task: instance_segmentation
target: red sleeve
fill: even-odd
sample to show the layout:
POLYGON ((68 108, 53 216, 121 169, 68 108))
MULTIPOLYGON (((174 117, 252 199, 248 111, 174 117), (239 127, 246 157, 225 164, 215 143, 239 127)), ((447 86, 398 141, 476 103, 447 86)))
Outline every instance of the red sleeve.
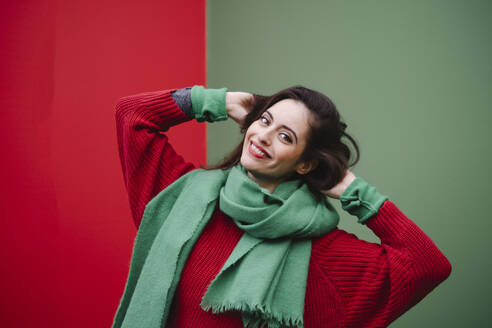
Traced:
POLYGON ((426 234, 390 201, 386 200, 379 210, 376 216, 367 221, 367 225, 381 240, 381 244, 367 242, 359 239, 353 234, 340 230, 338 237, 329 241, 327 237, 319 240, 315 256, 323 271, 334 281, 343 297, 345 305, 345 315, 347 327, 385 327, 417 303, 450 275, 451 271, 451 264, 426 234), (323 239, 328 240, 325 244, 323 239))
POLYGON ((168 141, 167 137, 164 133, 172 126, 190 120, 175 103, 171 95, 174 89, 142 93, 121 98, 115 105, 115 114, 119 152, 125 185, 128 193, 130 207, 135 224, 139 226, 146 204, 161 191, 184 174, 194 169, 194 165, 186 161, 179 155, 175 151, 168 141))

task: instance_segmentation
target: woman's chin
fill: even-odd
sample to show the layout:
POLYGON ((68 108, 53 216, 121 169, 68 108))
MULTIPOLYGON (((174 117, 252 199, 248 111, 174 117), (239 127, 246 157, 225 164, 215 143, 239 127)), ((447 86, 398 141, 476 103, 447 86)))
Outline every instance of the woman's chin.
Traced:
POLYGON ((245 156, 243 155, 240 160, 240 164, 247 170, 254 169, 255 166, 254 163, 251 163, 251 159, 245 158, 245 156))
POLYGON ((251 155, 249 154, 245 154, 243 153, 241 157, 240 162, 243 167, 247 169, 254 170, 261 170, 262 166, 263 167, 262 163, 259 163, 259 161, 251 155))
POLYGON ((244 168, 249 174, 247 175, 252 175, 256 177, 264 177, 264 174, 261 172, 263 171, 261 165, 258 164, 260 163, 255 163, 254 160, 250 159, 246 159, 242 158, 240 161, 241 164, 244 168))

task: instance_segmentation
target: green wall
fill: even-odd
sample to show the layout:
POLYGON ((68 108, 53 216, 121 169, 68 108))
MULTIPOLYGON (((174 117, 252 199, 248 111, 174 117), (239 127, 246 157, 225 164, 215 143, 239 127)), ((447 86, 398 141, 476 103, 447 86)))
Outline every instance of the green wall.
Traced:
MULTIPOLYGON (((208 83, 209 88, 227 87, 232 91, 245 91, 268 94, 295 84, 302 84, 325 93, 333 99, 348 125, 348 130, 358 141, 361 147, 361 161, 352 170, 387 195, 399 208, 431 237, 454 266, 451 276, 422 301, 396 321, 391 327, 486 327, 490 304, 491 286, 488 279, 491 275, 489 230, 491 226, 489 213, 488 189, 491 176, 488 164, 492 159, 489 143, 492 138, 490 134, 492 94, 492 1, 486 1, 267 1, 209 0, 207 5, 208 83)), ((208 124, 208 163, 214 163, 226 155, 239 140, 238 127, 231 121, 208 124)), ((357 225, 355 218, 343 212, 338 201, 333 201, 342 217, 340 227, 368 241, 378 242, 378 238, 364 226, 357 225)))

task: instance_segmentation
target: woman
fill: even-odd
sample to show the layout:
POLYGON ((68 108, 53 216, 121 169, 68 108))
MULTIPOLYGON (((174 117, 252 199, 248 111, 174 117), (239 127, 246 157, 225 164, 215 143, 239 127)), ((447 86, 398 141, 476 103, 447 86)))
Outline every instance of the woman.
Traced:
POLYGON ((196 86, 189 88, 142 93, 120 99, 116 106, 117 132, 121 162, 134 220, 139 230, 136 238, 128 280, 112 327, 385 327, 419 301, 450 275, 451 264, 430 239, 388 199, 365 181, 348 170, 351 151, 341 140, 344 135, 354 144, 357 154, 355 164, 359 158, 357 143, 344 131, 346 127, 333 103, 321 93, 302 87, 288 88, 268 97, 196 86), (230 117, 239 123, 245 135, 242 142, 222 164, 210 169, 197 169, 175 152, 164 133, 172 126, 195 118, 198 122, 223 120, 230 117), (343 209, 356 216, 381 239, 381 244, 369 243, 336 227, 339 216, 324 195, 340 200, 343 209))

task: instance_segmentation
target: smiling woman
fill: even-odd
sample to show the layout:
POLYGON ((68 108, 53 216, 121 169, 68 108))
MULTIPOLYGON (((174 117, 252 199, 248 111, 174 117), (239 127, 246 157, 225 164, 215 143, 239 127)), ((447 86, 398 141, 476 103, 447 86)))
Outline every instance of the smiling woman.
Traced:
POLYGON ((268 189, 272 192, 281 181, 291 178, 294 172, 305 175, 310 170, 307 164, 298 160, 304 151, 309 134, 309 111, 303 103, 288 99, 284 99, 271 107, 263 113, 261 117, 248 128, 243 143, 243 149, 240 162, 247 171, 249 176, 261 186, 268 189))
POLYGON ((346 126, 331 100, 321 93, 299 86, 286 89, 268 97, 242 92, 227 92, 227 88, 211 89, 195 86, 191 88, 163 90, 124 97, 115 105, 120 156, 134 221, 139 228, 135 242, 128 279, 112 328, 211 327, 338 327, 385 327, 418 302, 450 275, 451 265, 429 237, 386 196, 348 170, 351 153, 342 136, 352 142, 356 152, 354 164, 360 159, 357 144, 345 131, 346 126), (214 168, 196 168, 175 152, 165 133, 171 126, 193 119, 212 122, 231 118, 241 125, 245 137, 228 158, 214 168), (359 240, 354 234, 338 229, 339 215, 325 195, 339 199, 344 210, 355 216, 381 239, 381 244, 359 240))
POLYGON ((324 195, 336 196, 329 191, 342 181, 347 187, 356 177, 347 169, 356 164, 360 159, 359 148, 355 140, 345 132, 347 125, 341 121, 341 116, 333 102, 325 94, 300 86, 295 86, 280 91, 270 97, 240 92, 228 92, 226 98, 226 108, 228 115, 241 125, 244 138, 225 160, 209 169, 227 169, 239 163, 245 167, 249 176, 261 186, 271 191, 283 180, 301 179, 318 199, 324 195), (345 136, 352 144, 355 150, 355 159, 350 165, 351 150, 342 140, 345 136))

